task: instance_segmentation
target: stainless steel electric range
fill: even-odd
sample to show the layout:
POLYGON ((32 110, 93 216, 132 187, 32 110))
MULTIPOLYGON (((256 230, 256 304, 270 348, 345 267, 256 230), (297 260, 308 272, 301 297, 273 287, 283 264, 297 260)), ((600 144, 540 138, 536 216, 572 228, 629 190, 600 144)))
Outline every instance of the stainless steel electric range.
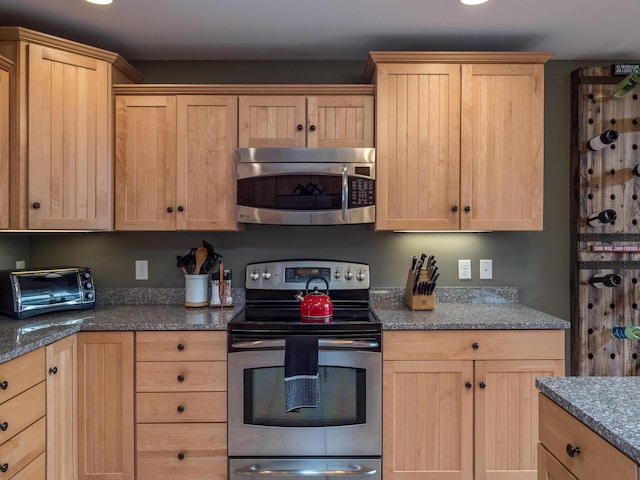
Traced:
POLYGON ((245 273, 246 307, 228 325, 228 396, 229 479, 243 477, 357 477, 380 478, 381 464, 381 323, 369 306, 370 271, 368 265, 355 262, 309 259, 298 259, 247 264, 245 273), (316 406, 287 411, 284 392, 285 360, 285 342, 300 336, 317 336, 317 379, 320 395, 316 406), (329 286, 328 293, 334 308, 332 318, 321 323, 306 321, 300 317, 300 304, 297 295, 316 288, 326 290, 325 280, 329 286))

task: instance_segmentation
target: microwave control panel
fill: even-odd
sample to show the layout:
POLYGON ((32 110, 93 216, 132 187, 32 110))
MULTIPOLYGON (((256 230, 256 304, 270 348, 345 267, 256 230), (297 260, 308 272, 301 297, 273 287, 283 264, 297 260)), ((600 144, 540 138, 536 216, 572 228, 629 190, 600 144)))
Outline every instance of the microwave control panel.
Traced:
POLYGON ((355 177, 350 177, 349 182, 349 208, 353 208, 370 206, 375 204, 375 181, 369 178, 355 177))

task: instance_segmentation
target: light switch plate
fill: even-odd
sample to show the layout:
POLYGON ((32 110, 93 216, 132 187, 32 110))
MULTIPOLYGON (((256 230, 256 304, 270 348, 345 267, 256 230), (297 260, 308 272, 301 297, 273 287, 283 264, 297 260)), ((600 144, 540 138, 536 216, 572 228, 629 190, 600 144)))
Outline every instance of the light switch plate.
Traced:
POLYGON ((472 278, 471 269, 471 259, 458 259, 458 278, 461 280, 469 280, 472 278))
POLYGON ((490 280, 493 278, 492 271, 492 259, 480 259, 479 264, 480 265, 479 270, 479 278, 482 280, 490 280))

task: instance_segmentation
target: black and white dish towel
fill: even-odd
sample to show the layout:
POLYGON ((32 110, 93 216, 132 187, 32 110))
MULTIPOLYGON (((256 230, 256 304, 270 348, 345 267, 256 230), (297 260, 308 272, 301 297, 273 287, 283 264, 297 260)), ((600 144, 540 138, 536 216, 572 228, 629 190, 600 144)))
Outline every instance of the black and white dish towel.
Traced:
POLYGON ((317 407, 319 403, 318 351, 318 337, 303 335, 285 337, 285 397, 286 411, 290 412, 305 407, 317 407))

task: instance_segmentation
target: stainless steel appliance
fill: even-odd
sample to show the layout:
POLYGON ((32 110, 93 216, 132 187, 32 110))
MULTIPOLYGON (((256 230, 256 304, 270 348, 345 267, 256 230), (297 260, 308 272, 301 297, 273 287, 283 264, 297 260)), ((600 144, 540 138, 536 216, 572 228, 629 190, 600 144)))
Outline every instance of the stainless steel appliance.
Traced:
POLYGON ((248 264, 245 271, 246 307, 228 325, 228 410, 229 478, 233 480, 249 477, 362 477, 380 479, 381 465, 381 323, 369 307, 369 266, 362 263, 308 259, 267 262, 248 264), (285 405, 284 382, 285 341, 290 337, 311 335, 318 337, 318 377, 320 394, 317 407, 299 409, 288 413, 285 405), (333 308, 333 318, 322 323, 302 321, 296 294, 316 284, 324 290, 327 281, 333 308))
POLYGON ((85 267, 59 267, 55 268, 4 270, 0 271, 0 313, 4 314, 17 319, 22 319, 45 313, 63 310, 90 309, 95 307, 95 290, 90 269, 85 267))
POLYGON ((242 148, 238 150, 237 175, 237 201, 238 221, 244 223, 302 225, 319 225, 373 223, 375 219, 375 148, 242 148))

